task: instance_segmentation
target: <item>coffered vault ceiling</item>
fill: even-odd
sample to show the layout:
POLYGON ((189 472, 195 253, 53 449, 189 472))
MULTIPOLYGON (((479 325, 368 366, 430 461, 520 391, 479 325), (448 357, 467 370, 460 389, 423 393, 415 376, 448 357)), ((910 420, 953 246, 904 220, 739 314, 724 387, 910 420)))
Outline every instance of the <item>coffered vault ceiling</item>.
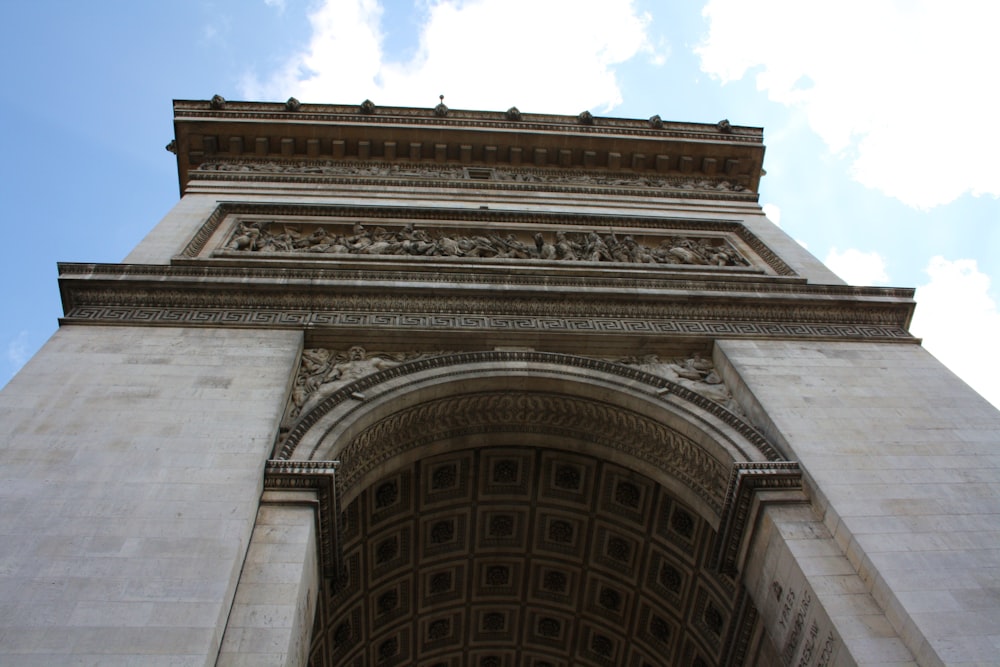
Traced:
POLYGON ((367 486, 345 509, 342 537, 345 577, 339 586, 331 581, 322 598, 314 630, 313 665, 405 665, 489 667, 595 665, 705 665, 725 663, 744 647, 756 615, 735 581, 706 567, 714 533, 710 525, 651 479, 614 464, 574 452, 534 447, 531 434, 510 436, 508 445, 452 451, 424 458, 367 486))

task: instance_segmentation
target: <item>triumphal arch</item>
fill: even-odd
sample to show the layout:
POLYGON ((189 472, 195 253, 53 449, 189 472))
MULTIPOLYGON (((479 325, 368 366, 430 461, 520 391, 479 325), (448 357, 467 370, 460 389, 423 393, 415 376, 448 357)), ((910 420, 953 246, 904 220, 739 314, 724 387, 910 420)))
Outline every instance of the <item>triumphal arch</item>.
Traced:
POLYGON ((914 290, 846 285, 763 215, 757 199, 765 155, 760 128, 646 120, 431 108, 236 102, 175 101, 175 153, 182 199, 122 264, 61 263, 62 327, 2 394, 0 597, 0 661, 5 664, 244 665, 483 667, 990 664, 1000 652, 998 452, 1000 415, 928 354, 908 331, 914 290))

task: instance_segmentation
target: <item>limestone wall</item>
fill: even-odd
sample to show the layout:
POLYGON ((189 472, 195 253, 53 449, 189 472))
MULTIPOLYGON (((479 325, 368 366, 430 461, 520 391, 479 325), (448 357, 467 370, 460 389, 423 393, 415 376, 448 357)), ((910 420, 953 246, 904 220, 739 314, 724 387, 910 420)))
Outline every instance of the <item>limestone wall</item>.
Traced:
POLYGON ((0 394, 0 664, 214 665, 257 512, 264 462, 268 458, 302 335, 296 332, 194 329, 63 326, 0 394))
POLYGON ((920 665, 996 664, 1000 644, 1000 413, 918 345, 725 341, 718 344, 717 362, 747 413, 788 456, 801 462, 815 506, 840 550, 920 665))

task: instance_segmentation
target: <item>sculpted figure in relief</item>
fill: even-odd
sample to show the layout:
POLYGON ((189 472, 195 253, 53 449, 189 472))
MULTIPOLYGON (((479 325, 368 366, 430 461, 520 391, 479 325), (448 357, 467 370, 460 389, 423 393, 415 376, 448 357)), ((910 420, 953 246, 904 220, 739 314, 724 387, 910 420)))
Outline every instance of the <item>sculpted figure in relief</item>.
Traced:
POLYGON ((523 242, 513 234, 461 235, 451 230, 440 230, 434 235, 409 223, 394 232, 380 226, 370 230, 358 221, 349 236, 337 235, 321 225, 306 233, 299 225, 264 221, 252 222, 240 221, 226 246, 228 250, 265 253, 288 252, 305 252, 321 254, 401 255, 435 257, 479 257, 524 260, 546 260, 718 266, 746 266, 750 263, 723 240, 677 236, 661 241, 657 247, 643 246, 631 234, 619 239, 613 231, 603 237, 596 230, 585 234, 556 231, 549 236, 537 231, 533 236, 534 245, 523 242))
POLYGON ((377 354, 369 355, 363 347, 353 346, 345 353, 335 353, 323 348, 311 348, 303 350, 300 366, 291 395, 291 404, 283 421, 283 427, 288 428, 300 414, 307 412, 329 395, 344 385, 368 374, 398 365, 401 361, 388 355, 377 354))
MULTIPOLYGON (((458 168, 413 166, 394 164, 346 164, 329 161, 277 162, 273 161, 209 162, 200 164, 196 170, 206 172, 277 173, 311 175, 375 177, 445 180, 467 180, 465 169, 458 168)), ((699 179, 657 178, 622 174, 609 176, 596 175, 580 172, 536 173, 529 170, 510 170, 494 168, 492 174, 494 180, 518 183, 539 183, 627 188, 701 190, 721 192, 745 192, 746 188, 736 182, 699 179)))
POLYGON ((282 422, 282 430, 287 431, 300 415, 307 413, 327 397, 345 385, 373 373, 395 367, 405 361, 424 357, 439 356, 445 352, 434 353, 402 354, 370 353, 362 346, 352 346, 345 352, 337 352, 322 348, 308 348, 303 350, 299 369, 291 395, 291 403, 282 422))
POLYGON ((717 373, 711 360, 696 353, 692 357, 662 360, 655 354, 622 359, 618 362, 629 365, 679 384, 721 405, 737 415, 743 412, 717 373))

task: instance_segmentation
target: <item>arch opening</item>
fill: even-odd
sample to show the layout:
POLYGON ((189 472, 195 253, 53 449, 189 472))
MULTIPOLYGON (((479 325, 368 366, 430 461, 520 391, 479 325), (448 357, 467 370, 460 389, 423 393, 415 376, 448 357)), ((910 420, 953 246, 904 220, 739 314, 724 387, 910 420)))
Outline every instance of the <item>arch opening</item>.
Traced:
POLYGON ((348 665, 639 665, 740 665, 753 637, 760 637, 756 613, 735 568, 719 567, 719 553, 738 553, 742 528, 734 532, 731 519, 741 470, 774 464, 781 456, 750 426, 721 406, 664 379, 617 364, 557 354, 496 352, 453 355, 387 369, 359 379, 316 401, 294 426, 278 451, 289 463, 338 460, 337 487, 342 516, 338 547, 343 576, 326 582, 314 621, 311 663, 317 667, 348 665))

